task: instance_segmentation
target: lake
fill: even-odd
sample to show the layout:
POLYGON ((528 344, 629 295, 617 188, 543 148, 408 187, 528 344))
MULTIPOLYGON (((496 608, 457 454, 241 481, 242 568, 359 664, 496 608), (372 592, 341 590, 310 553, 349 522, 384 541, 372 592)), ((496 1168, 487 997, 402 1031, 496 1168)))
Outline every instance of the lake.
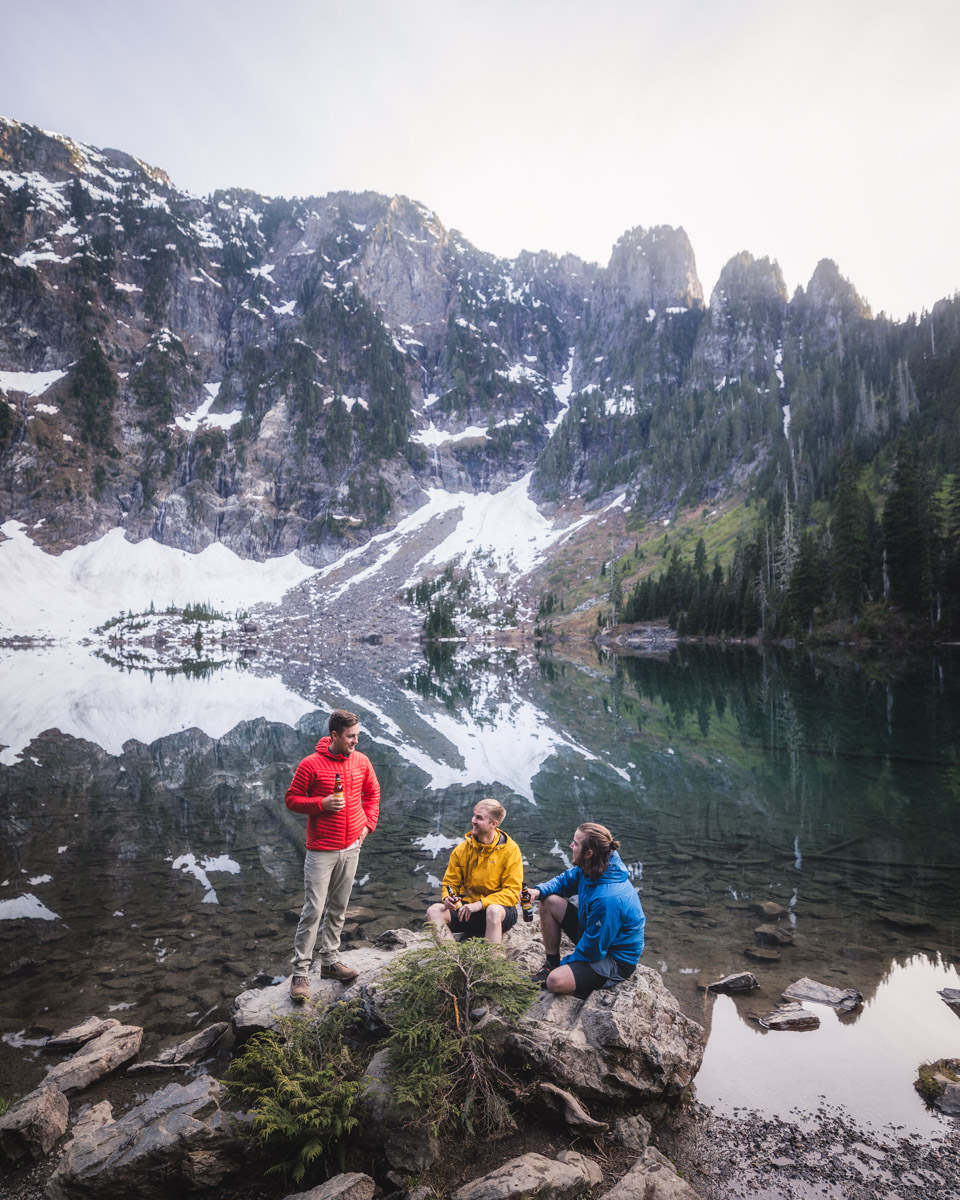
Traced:
POLYGON ((153 1041, 226 1017, 238 992, 286 974, 302 892, 303 821, 284 810, 283 795, 298 760, 313 749, 332 706, 354 707, 362 716, 361 747, 375 764, 384 794, 381 824, 364 848, 345 948, 393 926, 417 926, 477 799, 493 795, 508 808, 505 829, 521 844, 533 884, 563 870, 575 825, 591 818, 611 827, 648 913, 644 964, 658 969, 687 1012, 711 1031, 697 1095, 723 1113, 745 1108, 800 1121, 823 1104, 840 1106, 865 1125, 933 1133, 946 1119, 929 1113, 911 1088, 919 1062, 960 1054, 960 1020, 936 992, 960 985, 960 663, 954 654, 931 656, 906 667, 878 659, 828 661, 797 652, 684 647, 658 657, 612 657, 589 648, 538 656, 526 649, 463 648, 426 660, 417 649, 342 645, 325 660, 265 656, 247 666, 179 675, 116 669, 79 647, 0 651, 0 1094, 13 1097, 35 1086, 45 1074, 40 1042, 93 1012, 143 1025, 153 1041), (863 1010, 844 1017, 815 1004, 821 1028, 804 1033, 766 1032, 749 1015, 774 1008, 784 987, 802 976, 864 993, 863 1010), (760 901, 775 901, 787 911, 778 925, 792 937, 773 962, 751 962, 760 901), (758 975, 760 991, 732 998, 704 992, 705 984, 744 968, 758 975))

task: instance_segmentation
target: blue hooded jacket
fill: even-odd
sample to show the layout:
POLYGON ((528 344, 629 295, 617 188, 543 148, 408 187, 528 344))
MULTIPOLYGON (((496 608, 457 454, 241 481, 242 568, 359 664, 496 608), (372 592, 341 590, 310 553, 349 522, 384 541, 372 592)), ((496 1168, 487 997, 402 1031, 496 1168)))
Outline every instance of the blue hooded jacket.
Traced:
POLYGON ((618 854, 614 850, 606 869, 600 879, 592 880, 575 866, 545 883, 536 885, 541 898, 555 893, 568 898, 577 892, 579 921, 583 932, 573 952, 562 959, 563 964, 575 961, 593 962, 609 956, 628 965, 635 965, 643 951, 645 918, 639 897, 618 854))

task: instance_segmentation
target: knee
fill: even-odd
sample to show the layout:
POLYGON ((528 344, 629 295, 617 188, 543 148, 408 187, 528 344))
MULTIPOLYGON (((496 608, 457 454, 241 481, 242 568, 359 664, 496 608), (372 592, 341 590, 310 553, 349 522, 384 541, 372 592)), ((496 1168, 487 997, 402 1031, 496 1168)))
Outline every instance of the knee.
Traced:
POLYGON ((486 925, 487 929, 499 929, 502 925, 505 915, 505 910, 501 905, 493 904, 486 907, 486 925))
POLYGON ((426 914, 426 919, 435 923, 448 920, 448 911, 443 903, 437 903, 428 907, 426 914))

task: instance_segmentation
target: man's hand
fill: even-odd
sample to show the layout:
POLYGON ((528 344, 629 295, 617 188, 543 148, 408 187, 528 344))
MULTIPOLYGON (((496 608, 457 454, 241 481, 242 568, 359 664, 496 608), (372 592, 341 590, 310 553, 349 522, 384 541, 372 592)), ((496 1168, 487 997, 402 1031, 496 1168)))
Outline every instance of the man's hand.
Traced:
POLYGON ((345 798, 341 796, 339 798, 332 793, 320 800, 321 811, 334 813, 342 810, 345 806, 345 798))
POLYGON ((365 825, 363 828, 359 837, 360 844, 362 845, 365 840, 366 836, 370 833, 369 827, 365 825))
POLYGON ((472 914, 481 911, 483 907, 482 901, 478 901, 467 904, 463 904, 459 911, 459 920, 463 922, 467 921, 472 914))

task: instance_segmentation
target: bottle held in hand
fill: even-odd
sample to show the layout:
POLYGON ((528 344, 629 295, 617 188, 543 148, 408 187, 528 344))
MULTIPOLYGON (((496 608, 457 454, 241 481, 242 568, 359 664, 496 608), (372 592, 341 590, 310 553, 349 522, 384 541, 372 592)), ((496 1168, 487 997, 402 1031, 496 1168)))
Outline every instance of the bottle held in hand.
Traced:
POLYGON ((523 920, 530 923, 533 919, 533 901, 530 892, 524 882, 520 896, 520 901, 523 920))
POLYGON ((332 811, 339 811, 345 806, 345 798, 341 774, 337 772, 335 777, 334 788, 330 807, 332 811))

